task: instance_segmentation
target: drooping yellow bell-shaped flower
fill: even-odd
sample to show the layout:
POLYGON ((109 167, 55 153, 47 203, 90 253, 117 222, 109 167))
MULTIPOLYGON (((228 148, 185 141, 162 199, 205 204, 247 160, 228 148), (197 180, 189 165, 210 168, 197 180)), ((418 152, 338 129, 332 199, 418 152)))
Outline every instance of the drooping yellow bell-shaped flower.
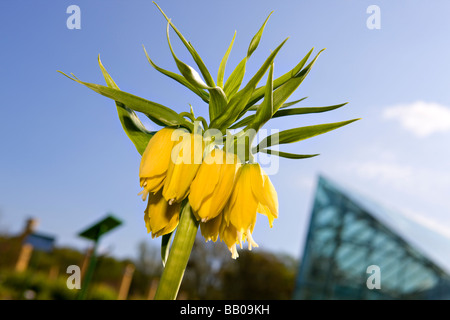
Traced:
POLYGON ((240 243, 240 238, 237 230, 236 229, 231 223, 227 224, 223 218, 223 220, 219 232, 221 240, 222 241, 226 244, 232 255, 232 258, 235 259, 239 257, 237 250, 236 244, 240 243))
POLYGON ((161 189, 165 181, 171 158, 171 153, 174 146, 177 142, 181 134, 187 132, 179 129, 169 128, 163 128, 156 133, 150 140, 142 156, 139 172, 140 182, 140 186, 145 189, 141 192, 144 201, 149 193, 154 193, 161 189))
POLYGON ((205 145, 202 135, 198 134, 186 133, 180 136, 181 141, 177 144, 174 147, 171 154, 171 159, 163 189, 163 197, 171 204, 175 202, 181 202, 189 194, 190 186, 198 171, 203 159, 203 153, 205 145))
POLYGON ((189 197, 189 201, 194 213, 198 220, 205 222, 216 217, 221 213, 227 202, 232 192, 235 181, 236 174, 240 164, 236 155, 219 149, 213 149, 205 158, 196 176, 191 185, 189 197))
POLYGON ((201 222, 199 223, 202 236, 203 236, 206 242, 210 240, 214 242, 216 241, 219 235, 220 229, 222 222, 223 217, 221 213, 218 216, 209 220, 205 222, 201 222))
POLYGON ((257 211, 268 216, 270 225, 272 226, 273 220, 278 217, 278 204, 277 193, 268 177, 257 163, 252 163, 242 165, 239 169, 235 185, 229 200, 224 209, 224 222, 226 226, 232 225, 237 231, 238 242, 247 240, 249 249, 257 245, 251 236, 256 222, 257 211))
POLYGON ((273 225, 273 220, 278 217, 278 206, 279 208, 277 193, 274 187, 266 173, 261 169, 264 181, 263 186, 263 190, 266 202, 266 203, 259 202, 257 212, 266 215, 268 218, 271 229, 273 225))
POLYGON ((159 190, 156 194, 150 193, 148 196, 148 204, 145 213, 144 218, 148 233, 152 233, 152 238, 167 234, 173 231, 177 226, 179 222, 179 216, 181 207, 180 203, 176 203, 169 205, 162 195, 162 190, 159 190))

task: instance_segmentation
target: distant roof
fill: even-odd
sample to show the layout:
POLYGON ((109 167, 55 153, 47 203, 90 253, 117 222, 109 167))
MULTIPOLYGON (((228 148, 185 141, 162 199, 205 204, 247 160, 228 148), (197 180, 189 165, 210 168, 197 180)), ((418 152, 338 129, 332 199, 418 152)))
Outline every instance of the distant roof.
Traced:
POLYGON ((35 250, 39 250, 49 252, 53 249, 55 238, 54 236, 53 236, 35 232, 30 234, 24 239, 24 243, 31 244, 35 250))
POLYGON ((108 215, 108 216, 99 221, 93 225, 92 225, 78 234, 79 236, 92 240, 97 241, 101 236, 122 224, 122 221, 115 217, 111 215, 108 215))
POLYGON ((407 217, 397 209, 388 208, 360 193, 335 182, 321 173, 318 179, 323 179, 330 186, 346 196, 364 209, 373 217, 382 223, 388 228, 395 232, 398 236, 407 242, 418 251, 442 268, 446 272, 450 275, 450 238, 438 232, 432 230, 407 217))

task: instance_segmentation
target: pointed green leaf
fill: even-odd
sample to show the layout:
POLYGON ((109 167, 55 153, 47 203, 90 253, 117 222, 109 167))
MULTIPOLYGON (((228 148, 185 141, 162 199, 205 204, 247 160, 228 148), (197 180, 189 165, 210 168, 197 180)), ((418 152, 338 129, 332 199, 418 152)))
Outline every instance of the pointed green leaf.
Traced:
POLYGON ((192 91, 196 94, 204 101, 209 104, 209 95, 206 91, 199 89, 198 88, 194 86, 181 75, 175 73, 161 68, 154 63, 150 58, 144 46, 144 51, 147 58, 149 62, 156 70, 169 77, 173 79, 186 87, 192 91))
MULTIPOLYGON (((275 112, 283 106, 285 102, 289 97, 300 85, 306 77, 310 71, 315 62, 323 50, 321 50, 311 62, 304 69, 299 72, 295 74, 295 76, 287 81, 276 89, 274 93, 273 103, 274 107, 273 108, 275 112)), ((249 102, 241 112, 237 119, 239 119, 247 112, 250 107, 251 109, 251 105, 249 102)), ((249 119, 243 122, 248 124, 249 119)), ((275 79, 274 84, 275 88, 275 86, 275 79)))
POLYGON ((269 120, 271 119, 273 112, 273 62, 270 68, 266 85, 265 95, 264 100, 260 107, 256 112, 254 120, 248 127, 249 128, 251 127, 257 131, 269 120))
POLYGON ((291 159, 302 159, 314 157, 320 155, 318 154, 314 154, 306 155, 289 153, 275 150, 267 149, 262 149, 258 151, 260 152, 278 156, 291 159))
POLYGON ((213 78, 206 67, 200 56, 191 43, 192 42, 188 42, 189 47, 190 46, 192 54, 194 60, 198 66, 208 86, 213 87, 217 86, 216 85, 213 79, 213 78))
POLYGON ((289 109, 279 110, 273 115, 273 119, 274 118, 285 116, 304 114, 319 113, 330 111, 341 107, 346 105, 348 103, 342 103, 344 104, 332 105, 334 106, 318 107, 309 107, 295 108, 289 109))
MULTIPOLYGON (((238 122, 234 123, 230 128, 231 129, 235 129, 244 127, 251 123, 255 117, 254 113, 253 114, 246 117, 238 122)), ((286 103, 282 103, 284 104, 278 109, 282 109, 287 108, 306 99, 308 97, 306 97, 290 102, 286 103)), ((258 110, 258 109, 260 105, 255 105, 248 109, 248 111, 250 111, 258 110)), ((282 110, 278 110, 273 116, 272 118, 278 117, 277 116, 277 114, 282 110)))
MULTIPOLYGON (((123 104, 116 101, 116 105, 119 118, 123 128, 125 132, 129 138, 135 146, 138 152, 142 155, 146 148, 148 143, 151 138, 156 132, 151 132, 147 130, 133 110, 130 109, 123 104)), ((115 89, 120 90, 112 78, 108 73, 104 67, 100 59, 100 54, 98 57, 98 62, 106 82, 109 87, 115 89)))
MULTIPOLYGON (((283 75, 279 77, 274 80, 274 89, 276 89, 291 79, 297 76, 304 66, 312 53, 314 49, 313 47, 300 62, 291 70, 283 75)), ((248 104, 248 107, 252 106, 264 96, 264 87, 260 87, 256 89, 255 89, 250 100, 248 104)))
POLYGON ((166 263, 169 255, 170 249, 170 244, 173 237, 174 232, 172 232, 162 236, 161 243, 161 257, 163 266, 165 266, 166 263))
MULTIPOLYGON (((285 103, 278 109, 286 108, 296 104, 306 99, 308 97, 304 97, 302 98, 291 102, 285 103)), ((260 105, 253 105, 246 111, 257 111, 257 110, 260 105)))
POLYGON ((236 30, 233 37, 233 38, 224 56, 221 61, 218 72, 217 81, 217 85, 222 88, 223 88, 223 82, 225 70, 229 55, 233 46, 235 40, 236 34, 236 30))
POLYGON ((167 126, 183 126, 192 130, 193 124, 185 119, 177 113, 171 109, 162 105, 142 98, 120 90, 96 84, 84 82, 74 77, 71 77, 60 71, 58 71, 70 79, 79 83, 100 94, 123 104, 134 111, 141 112, 156 119, 167 126))
POLYGON ((322 49, 311 62, 302 70, 295 76, 282 85, 275 91, 274 96, 274 112, 276 112, 279 108, 300 85, 304 80, 309 73, 318 58, 323 51, 322 49))
POLYGON ((242 83, 245 74, 246 64, 248 58, 246 56, 237 66, 232 72, 228 78, 224 86, 224 89, 226 96, 230 98, 235 95, 242 83))
POLYGON ((235 94, 229 101, 226 109, 211 123, 210 128, 218 128, 222 131, 226 130, 237 118, 247 103, 250 98, 252 93, 259 82, 271 65, 279 51, 288 39, 285 39, 270 55, 254 76, 251 78, 244 88, 235 94))
POLYGON ((287 108, 300 102, 308 98, 309 97, 303 97, 303 98, 290 102, 282 104, 282 105, 279 109, 287 108))
MULTIPOLYGON (((279 109, 279 110, 275 112, 272 118, 276 118, 278 117, 295 115, 304 114, 317 113, 329 111, 339 108, 347 104, 347 103, 340 104, 331 106, 321 107, 307 107, 287 109, 286 108, 306 99, 306 97, 292 102, 283 104, 279 109)), ((252 122, 255 118, 255 114, 246 117, 237 122, 230 127, 230 129, 235 129, 240 128, 246 126, 252 122)), ((260 107, 258 105, 252 107, 260 107)))
POLYGON ((252 39, 247 52, 247 58, 249 58, 256 49, 258 46, 263 33, 263 32, 268 20, 272 14, 273 12, 272 10, 268 16, 261 27, 252 39))
MULTIPOLYGON (((340 104, 331 106, 321 107, 305 107, 288 109, 280 110, 280 109, 289 107, 305 99, 305 97, 296 101, 284 104, 280 107, 271 118, 275 118, 285 116, 297 115, 304 114, 319 113, 334 110, 341 107, 346 105, 347 103, 340 104)), ((255 114, 253 114, 244 118, 238 122, 237 122, 229 128, 234 129, 246 126, 252 122, 255 118, 255 114)))
POLYGON ((226 95, 230 100, 233 95, 234 96, 239 89, 242 83, 245 74, 246 68, 246 63, 258 46, 264 30, 266 24, 269 18, 273 12, 271 12, 262 25, 258 31, 252 39, 248 48, 247 54, 245 58, 241 61, 233 71, 227 80, 225 84, 224 89, 226 95))
POLYGON ((216 86, 213 79, 201 58, 194 48, 191 43, 187 41, 181 33, 170 20, 168 17, 160 7, 153 1, 153 2, 157 7, 166 19, 170 25, 174 30, 178 36, 190 53, 197 65, 204 78, 207 85, 211 87, 215 87, 216 86))
POLYGON ((206 89, 209 91, 210 98, 209 101, 209 113, 211 121, 219 114, 224 110, 227 104, 227 98, 221 87, 211 87, 204 83, 202 79, 198 73, 191 67, 177 58, 176 54, 174 52, 170 41, 169 30, 170 22, 170 18, 167 27, 167 39, 169 46, 171 52, 174 59, 179 70, 187 81, 199 90, 206 89))
POLYGON ((170 19, 169 19, 167 24, 166 33, 168 44, 173 57, 176 63, 177 67, 181 73, 188 82, 194 86, 199 89, 207 89, 209 88, 195 69, 178 59, 172 47, 170 40, 169 30, 170 24, 170 19))
POLYGON ((255 118, 255 114, 253 114, 251 115, 246 117, 237 122, 230 126, 230 129, 235 129, 247 126, 248 125, 253 122, 254 118, 255 118))
POLYGON ((286 130, 269 136, 265 138, 260 142, 256 148, 257 152, 261 148, 266 148, 276 144, 285 144, 297 142, 303 140, 325 133, 341 127, 360 119, 354 119, 350 120, 341 122, 331 123, 309 126, 302 127, 286 130), (276 140, 276 143, 272 142, 276 140))
MULTIPOLYGON (((312 67, 320 55, 324 50, 324 49, 319 52, 311 62, 303 69, 277 88, 274 93, 274 113, 278 110, 289 97, 300 85, 309 73, 312 67)), ((242 117, 251 105, 248 103, 246 107, 242 111, 239 118, 242 117)), ((275 82, 274 85, 275 88, 275 82)))
POLYGON ((212 121, 222 112, 226 109, 228 101, 226 96, 223 90, 219 87, 216 87, 209 90, 210 94, 209 111, 210 121, 212 121))

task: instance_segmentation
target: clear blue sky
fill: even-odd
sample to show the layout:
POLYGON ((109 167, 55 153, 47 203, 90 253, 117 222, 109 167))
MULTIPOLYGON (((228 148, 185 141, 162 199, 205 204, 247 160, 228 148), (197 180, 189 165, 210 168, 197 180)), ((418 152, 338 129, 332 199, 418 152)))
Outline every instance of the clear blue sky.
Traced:
MULTIPOLYGON (((292 99, 308 96, 302 106, 319 106, 350 102, 343 108, 327 113, 273 121, 269 128, 281 129, 362 117, 362 120, 332 132, 282 149, 299 153, 321 153, 319 157, 303 160, 280 160, 280 171, 271 177, 279 195, 280 215, 270 230, 264 216, 259 219, 253 236, 261 248, 283 252, 299 257, 302 251, 317 174, 322 173, 383 203, 400 209, 404 214, 445 235, 450 235, 450 147, 450 59, 449 1, 360 0, 298 1, 204 1, 159 1, 160 5, 183 33, 194 45, 214 76, 235 30, 237 35, 226 74, 245 56, 249 42, 268 14, 273 10, 259 47, 249 62, 247 74, 253 75, 271 51, 286 37, 290 38, 275 60, 275 77, 291 69, 312 47, 317 51, 327 48, 292 99), (381 10, 381 30, 367 29, 367 6, 377 4, 381 10)), ((179 112, 188 110, 189 102, 199 115, 207 110, 206 105, 182 86, 158 73, 147 63, 142 47, 143 43, 153 60, 162 67, 176 71, 165 37, 165 20, 151 1, 0 1, 0 68, 1 90, 0 142, 0 229, 18 233, 28 215, 40 218, 39 231, 55 235, 58 245, 69 245, 84 249, 88 243, 76 236, 77 232, 111 212, 124 220, 124 225, 103 238, 102 248, 117 256, 133 256, 141 239, 158 246, 160 239, 153 240, 147 235, 143 219, 144 204, 136 194, 140 191, 138 177, 140 157, 122 129, 113 102, 62 76, 56 70, 72 73, 84 81, 103 84, 103 78, 97 64, 97 55, 101 53, 102 61, 121 89, 171 107, 179 112), (81 30, 69 30, 66 26, 67 6, 77 4, 81 10, 81 30)), ((173 33, 172 38, 177 55, 189 63, 193 63, 173 33)), ((147 120, 148 129, 158 129, 147 120)))

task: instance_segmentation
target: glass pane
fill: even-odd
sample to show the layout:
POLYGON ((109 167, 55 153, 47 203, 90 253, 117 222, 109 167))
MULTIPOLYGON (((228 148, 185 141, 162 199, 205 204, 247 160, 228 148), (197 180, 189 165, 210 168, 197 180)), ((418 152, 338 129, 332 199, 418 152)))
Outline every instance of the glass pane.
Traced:
POLYGON ((361 204, 361 196, 354 197, 322 178, 319 181, 311 221, 312 225, 309 247, 304 254, 305 259, 303 277, 298 279, 299 287, 294 297, 300 299, 435 299, 450 298, 450 277, 437 265, 407 241, 408 237, 401 233, 397 233, 395 226, 386 224, 389 219, 389 212, 374 211, 382 208, 372 203, 366 207, 361 204), (372 274, 366 272, 369 265, 379 266, 381 290, 367 288, 366 281, 372 274))

